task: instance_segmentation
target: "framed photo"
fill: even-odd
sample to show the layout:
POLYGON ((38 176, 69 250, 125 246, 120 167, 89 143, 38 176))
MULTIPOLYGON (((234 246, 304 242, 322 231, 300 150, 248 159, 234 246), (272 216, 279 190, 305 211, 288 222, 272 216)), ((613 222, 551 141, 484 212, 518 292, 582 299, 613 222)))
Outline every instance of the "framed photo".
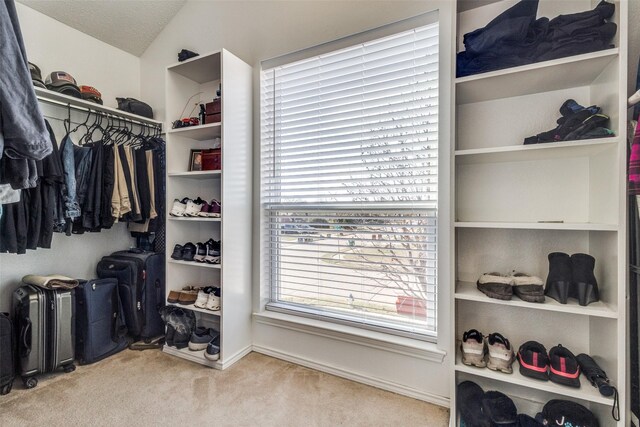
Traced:
POLYGON ((202 150, 198 150, 192 149, 190 154, 189 171, 202 171, 202 150))

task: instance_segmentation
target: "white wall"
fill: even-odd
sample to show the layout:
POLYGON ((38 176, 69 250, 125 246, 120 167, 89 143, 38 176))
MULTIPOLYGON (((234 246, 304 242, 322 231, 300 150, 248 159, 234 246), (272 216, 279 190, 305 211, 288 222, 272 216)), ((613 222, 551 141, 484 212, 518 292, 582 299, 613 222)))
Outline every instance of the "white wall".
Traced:
MULTIPOLYGON (((225 48, 254 67, 254 124, 259 120, 259 90, 258 81, 260 61, 323 43, 440 8, 442 50, 447 61, 444 65, 448 75, 452 75, 449 43, 453 40, 450 31, 452 19, 451 10, 452 2, 448 0, 425 0, 421 1, 235 1, 211 2, 189 1, 159 35, 141 58, 141 96, 159 112, 157 117, 161 120, 164 113, 164 88, 165 66, 177 62, 177 52, 183 48, 205 53, 225 48)), ((253 342, 257 350, 402 393, 446 405, 449 394, 449 359, 439 362, 396 349, 382 349, 371 343, 354 343, 344 336, 338 337, 310 328, 293 329, 285 326, 276 326, 277 322, 254 321, 253 342)), ((440 278, 440 337, 438 348, 448 350, 449 346, 449 277, 443 273, 440 278)), ((254 194, 254 311, 260 311, 258 218, 259 208, 257 190, 254 194)), ((450 113, 440 115, 443 122, 442 141, 447 141, 450 113)), ((254 127, 254 159, 259 159, 259 125, 254 127)), ((254 188, 259 188, 259 164, 254 164, 254 188)), ((450 88, 449 76, 442 76, 441 87, 450 88)), ((443 218, 442 224, 445 237, 449 234, 447 218, 443 218)), ((446 272, 448 256, 442 256, 441 272, 446 272)), ((448 195, 448 177, 444 176, 441 184, 448 195)), ((171 116, 164 119, 171 121, 178 118, 171 116)), ((443 247, 443 254, 449 251, 443 247)), ((445 144, 444 151, 450 150, 445 144)))
MULTIPOLYGON (((44 76, 49 72, 62 70, 70 73, 81 84, 92 85, 102 92, 105 105, 116 106, 115 96, 140 97, 140 59, 69 27, 17 2, 17 10, 29 60, 40 67, 44 76)), ((100 257, 114 251, 129 248, 131 241, 125 227, 121 224, 100 233, 89 233, 74 236, 54 235, 51 249, 39 249, 23 255, 0 254, 0 311, 6 311, 10 309, 12 291, 18 286, 22 277, 27 274, 64 274, 72 277, 95 278, 95 267, 100 257)), ((65 118, 64 109, 50 106, 43 108, 44 115, 65 118)), ((64 135, 64 129, 60 121, 49 118, 59 143, 64 135)), ((76 121, 81 116, 73 115, 76 121)))

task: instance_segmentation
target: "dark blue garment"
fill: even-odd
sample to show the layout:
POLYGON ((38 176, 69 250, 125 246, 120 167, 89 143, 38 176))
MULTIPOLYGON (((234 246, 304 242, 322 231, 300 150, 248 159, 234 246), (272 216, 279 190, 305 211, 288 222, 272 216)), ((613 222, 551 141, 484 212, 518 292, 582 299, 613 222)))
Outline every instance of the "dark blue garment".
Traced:
POLYGON ((66 135, 61 142, 60 153, 64 175, 64 181, 63 196, 65 213, 64 214, 65 218, 72 220, 81 216, 80 207, 77 200, 77 188, 74 155, 74 145, 69 135, 66 135))
POLYGON ((77 202, 80 207, 84 206, 85 201, 87 197, 91 175, 92 161, 93 156, 92 147, 82 147, 73 145, 73 151, 75 167, 76 185, 76 198, 77 202))

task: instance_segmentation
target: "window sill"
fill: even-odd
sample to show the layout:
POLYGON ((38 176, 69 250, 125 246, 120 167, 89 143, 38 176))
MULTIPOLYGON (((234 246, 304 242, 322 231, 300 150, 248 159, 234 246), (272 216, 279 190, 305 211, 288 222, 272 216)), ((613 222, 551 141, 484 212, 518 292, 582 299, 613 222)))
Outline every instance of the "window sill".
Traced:
POLYGON ((404 337, 343 325, 281 313, 266 311, 253 314, 254 320, 260 324, 296 331, 369 347, 442 364, 447 353, 439 348, 436 344, 404 337))

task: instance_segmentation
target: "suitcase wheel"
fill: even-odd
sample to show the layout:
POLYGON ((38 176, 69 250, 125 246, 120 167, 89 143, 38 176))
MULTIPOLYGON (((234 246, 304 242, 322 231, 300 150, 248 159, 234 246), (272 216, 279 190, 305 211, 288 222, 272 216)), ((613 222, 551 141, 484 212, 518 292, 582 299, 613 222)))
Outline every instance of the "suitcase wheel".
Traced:
POLYGON ((63 368, 65 373, 69 373, 75 371, 76 367, 74 364, 70 364, 72 365, 68 365, 63 368))
POLYGON ((24 385, 27 389, 31 389, 36 387, 38 383, 38 382, 37 378, 33 377, 28 377, 30 378, 24 378, 23 381, 24 385))
POLYGON ((12 388, 12 382, 10 382, 10 383, 6 385, 0 389, 0 395, 5 395, 9 394, 12 388))

